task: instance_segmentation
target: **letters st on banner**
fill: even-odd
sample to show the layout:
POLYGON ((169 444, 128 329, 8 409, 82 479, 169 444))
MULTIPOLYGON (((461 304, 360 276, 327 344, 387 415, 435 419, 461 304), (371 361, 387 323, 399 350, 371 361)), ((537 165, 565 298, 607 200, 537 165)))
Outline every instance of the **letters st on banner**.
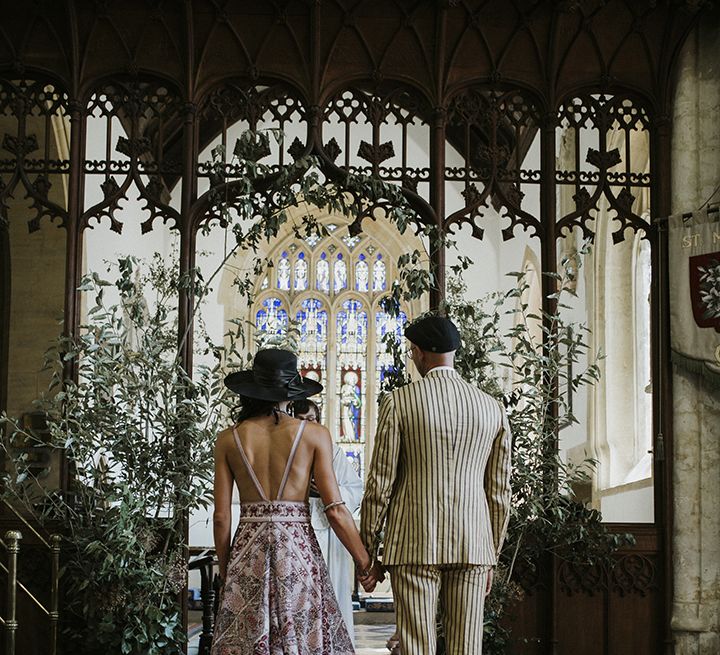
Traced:
POLYGON ((679 363, 693 364, 693 368, 703 366, 720 376, 720 212, 703 210, 694 213, 689 220, 684 220, 681 214, 669 217, 670 276, 671 345, 674 359, 679 363))

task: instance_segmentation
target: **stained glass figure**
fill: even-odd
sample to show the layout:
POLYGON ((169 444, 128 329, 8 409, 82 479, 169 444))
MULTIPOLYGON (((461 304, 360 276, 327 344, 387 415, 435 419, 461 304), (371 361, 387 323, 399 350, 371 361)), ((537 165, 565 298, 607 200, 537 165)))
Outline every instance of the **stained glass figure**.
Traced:
POLYGON ((334 290, 336 294, 347 288, 348 283, 347 274, 347 266, 342 254, 338 253, 334 266, 334 290))
POLYGON ((375 262, 373 266, 373 292, 386 291, 386 267, 381 254, 378 254, 375 262))
POLYGON ((280 259, 277 265, 277 287, 279 290, 288 291, 290 290, 290 283, 291 269, 287 251, 283 251, 280 259))
POLYGON ((330 293, 330 266, 325 252, 323 252, 316 264, 316 287, 318 291, 325 293, 330 293))
POLYGON ((307 289, 308 285, 308 265, 305 259, 305 254, 300 252, 294 266, 295 270, 294 287, 294 291, 302 291, 307 289))
POLYGON ((340 404, 341 426, 340 434, 343 441, 360 441, 360 436, 362 406, 361 387, 363 381, 361 376, 362 374, 359 369, 348 369, 341 372, 340 404))
POLYGON ((355 266, 355 280, 356 290, 360 292, 367 292, 369 289, 369 267, 364 254, 361 254, 355 266))
POLYGON ((288 315, 286 310, 282 308, 282 303, 281 299, 275 297, 265 298, 262 304, 262 308, 256 313, 256 327, 258 331, 271 336, 284 334, 287 330, 288 322, 288 315))

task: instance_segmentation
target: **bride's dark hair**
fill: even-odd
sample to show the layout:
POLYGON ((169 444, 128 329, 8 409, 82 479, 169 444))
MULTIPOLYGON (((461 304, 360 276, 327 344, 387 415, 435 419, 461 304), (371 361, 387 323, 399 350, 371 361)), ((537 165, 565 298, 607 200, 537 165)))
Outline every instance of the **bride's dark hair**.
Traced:
MULTIPOLYGON (((277 401, 263 400, 239 395, 239 403, 235 408, 233 417, 236 423, 239 423, 250 418, 258 416, 269 416, 277 406, 277 401)), ((278 418, 276 414, 276 423, 278 418)))

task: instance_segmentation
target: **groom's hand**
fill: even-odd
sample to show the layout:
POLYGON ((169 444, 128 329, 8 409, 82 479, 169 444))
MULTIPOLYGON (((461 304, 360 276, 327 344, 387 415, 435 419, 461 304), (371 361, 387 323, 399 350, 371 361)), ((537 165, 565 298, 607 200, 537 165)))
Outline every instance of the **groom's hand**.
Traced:
POLYGON ((371 593, 376 587, 378 583, 384 581, 385 577, 384 569, 379 562, 375 562, 366 576, 358 576, 358 580, 367 593, 371 593))

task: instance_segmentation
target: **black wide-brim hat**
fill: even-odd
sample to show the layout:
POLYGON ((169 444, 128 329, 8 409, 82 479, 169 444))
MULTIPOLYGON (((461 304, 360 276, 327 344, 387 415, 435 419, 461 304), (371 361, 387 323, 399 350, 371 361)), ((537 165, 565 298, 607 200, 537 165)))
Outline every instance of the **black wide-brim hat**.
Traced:
POLYGON ((419 319, 408 325, 404 332, 405 336, 414 344, 424 351, 438 353, 445 353, 457 350, 461 344, 461 336, 455 324, 448 318, 435 315, 431 315, 419 319))
POLYGON ((225 377, 224 383, 230 390, 240 395, 251 398, 270 401, 300 400, 322 392, 323 387, 320 383, 300 375, 297 369, 297 358, 295 354, 289 351, 280 349, 265 349, 257 352, 254 359, 252 369, 234 372, 225 377))

